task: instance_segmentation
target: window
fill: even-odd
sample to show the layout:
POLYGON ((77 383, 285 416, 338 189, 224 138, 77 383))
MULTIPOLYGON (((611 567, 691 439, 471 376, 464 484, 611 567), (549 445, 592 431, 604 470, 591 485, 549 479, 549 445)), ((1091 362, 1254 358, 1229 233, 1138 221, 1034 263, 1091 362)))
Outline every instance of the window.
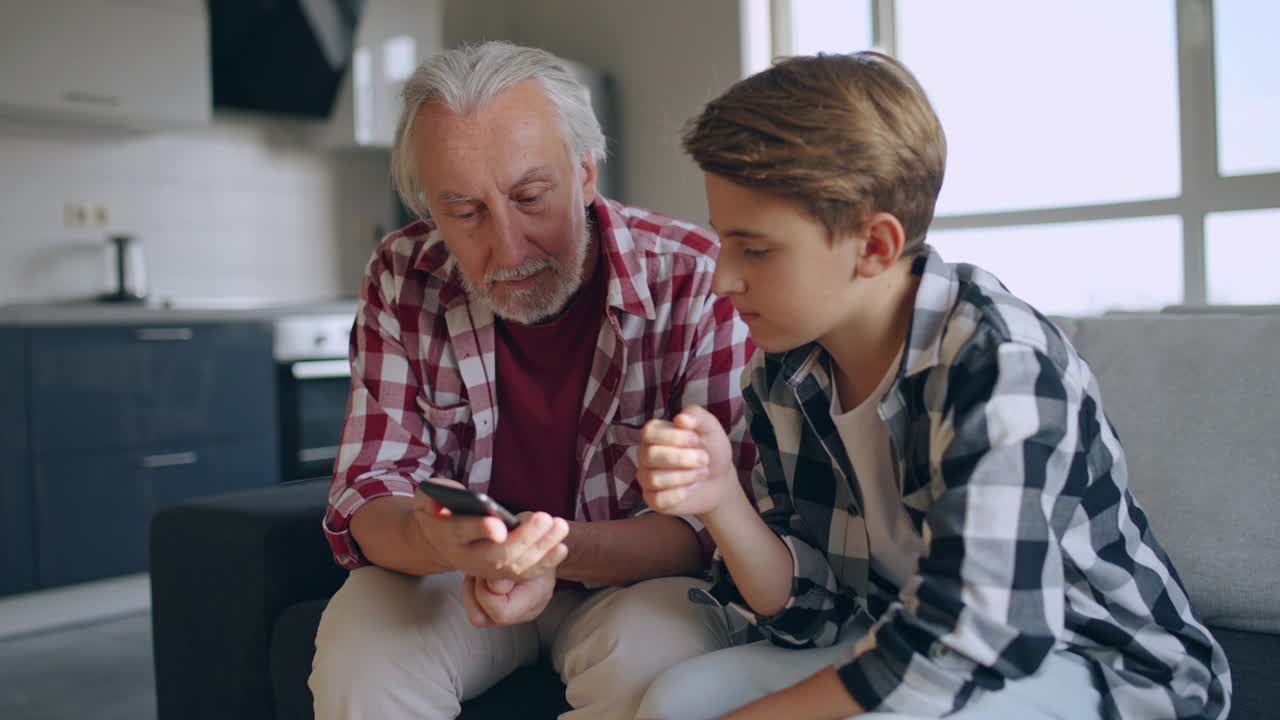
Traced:
POLYGON ((1099 314, 1108 310, 1156 310, 1180 302, 1182 289, 1181 221, 1177 217, 1163 217, 970 230, 933 231, 927 239, 948 262, 968 262, 992 272, 1015 294, 1044 313, 1056 315, 1099 314))
POLYGON ((822 51, 829 52, 847 53, 867 49, 872 46, 872 28, 871 3, 866 0, 790 0, 789 38, 786 44, 785 54, 815 54, 822 51))
POLYGON ((1206 220, 1206 264, 1208 276, 1208 301, 1215 304, 1280 304, 1280 284, 1275 277, 1275 248, 1280 245, 1280 210, 1257 210, 1251 211, 1209 214, 1206 220))
POLYGON ((1280 23, 1280 5, 1262 0, 1157 0, 1135 3, 1096 0, 1030 5, 994 0, 942 3, 931 0, 772 0, 774 54, 850 51, 872 45, 898 56, 917 75, 939 113, 948 136, 948 169, 929 239, 948 260, 973 262, 994 271, 1013 291, 1053 314, 1088 314, 1116 310, 1157 310, 1168 304, 1280 303, 1280 291, 1271 291, 1262 270, 1280 264, 1280 132, 1279 45, 1269 35, 1280 23))
POLYGON ((1276 79, 1280 61, 1280 46, 1273 35, 1280 26, 1280 4, 1263 0, 1215 0, 1214 37, 1217 100, 1219 166, 1223 175, 1280 171, 1280 82, 1276 79))
POLYGON ((939 3, 933 0, 900 0, 897 4, 897 55, 920 80, 940 117, 948 139, 947 176, 937 209, 939 215, 1100 203, 1174 196, 1180 191, 1175 29, 1172 4, 1081 0, 1069 3, 1018 3, 971 0, 961 3, 939 3), (1123 56, 1106 50, 1124 47, 1123 56))

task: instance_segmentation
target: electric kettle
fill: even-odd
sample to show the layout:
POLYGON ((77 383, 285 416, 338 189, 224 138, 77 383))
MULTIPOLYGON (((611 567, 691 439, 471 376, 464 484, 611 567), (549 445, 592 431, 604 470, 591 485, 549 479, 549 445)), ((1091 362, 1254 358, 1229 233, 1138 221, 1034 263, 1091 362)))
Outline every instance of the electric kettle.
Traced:
POLYGON ((133 235, 114 235, 107 238, 108 252, 108 273, 110 280, 114 285, 114 289, 100 296, 99 300, 105 302, 143 302, 147 296, 145 258, 141 241, 133 235))

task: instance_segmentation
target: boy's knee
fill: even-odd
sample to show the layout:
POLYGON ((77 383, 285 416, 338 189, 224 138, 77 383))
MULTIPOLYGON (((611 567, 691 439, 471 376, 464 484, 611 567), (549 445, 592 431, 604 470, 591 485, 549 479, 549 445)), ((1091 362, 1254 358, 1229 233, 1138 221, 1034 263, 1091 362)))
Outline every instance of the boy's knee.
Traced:
POLYGON ((697 659, 671 667, 658 676, 650 686, 642 699, 636 718, 640 720, 677 720, 688 717, 694 717, 703 704, 708 690, 717 686, 717 679, 701 672, 697 659))

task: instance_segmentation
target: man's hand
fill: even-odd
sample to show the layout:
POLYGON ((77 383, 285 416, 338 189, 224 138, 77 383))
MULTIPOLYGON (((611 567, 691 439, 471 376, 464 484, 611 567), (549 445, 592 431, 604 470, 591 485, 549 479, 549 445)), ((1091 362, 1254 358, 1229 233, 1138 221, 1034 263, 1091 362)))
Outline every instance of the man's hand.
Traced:
POLYGON ((647 505, 654 510, 665 514, 705 516, 716 511, 740 486, 729 440, 718 419, 702 407, 692 406, 685 409, 670 422, 655 420, 648 422, 643 428, 639 453, 638 479, 647 505))
POLYGON ((499 627, 531 622, 541 614, 553 596, 556 580, 554 572, 550 572, 523 581, 501 580, 490 580, 469 575, 464 580, 462 600, 470 622, 477 627, 499 627))
MULTIPOLYGON (((412 530, 435 549, 441 559, 451 567, 468 575, 489 579, 524 580, 551 572, 567 557, 568 549, 564 543, 569 531, 568 522, 542 512, 523 514, 520 526, 509 531, 501 520, 490 516, 456 516, 430 498, 415 490, 412 530)), ((458 482, 434 477, 432 482, 462 487, 458 482)))

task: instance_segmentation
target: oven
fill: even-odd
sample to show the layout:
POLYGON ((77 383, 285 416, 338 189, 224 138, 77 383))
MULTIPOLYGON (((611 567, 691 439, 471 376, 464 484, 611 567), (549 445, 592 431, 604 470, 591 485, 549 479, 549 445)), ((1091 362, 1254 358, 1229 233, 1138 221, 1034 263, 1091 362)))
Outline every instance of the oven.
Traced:
POLYGON ((347 347, 355 311, 317 312, 284 315, 274 320, 274 356, 276 361, 281 445, 281 480, 285 482, 328 477, 332 475, 345 416, 350 384, 350 368, 347 356, 347 347))

